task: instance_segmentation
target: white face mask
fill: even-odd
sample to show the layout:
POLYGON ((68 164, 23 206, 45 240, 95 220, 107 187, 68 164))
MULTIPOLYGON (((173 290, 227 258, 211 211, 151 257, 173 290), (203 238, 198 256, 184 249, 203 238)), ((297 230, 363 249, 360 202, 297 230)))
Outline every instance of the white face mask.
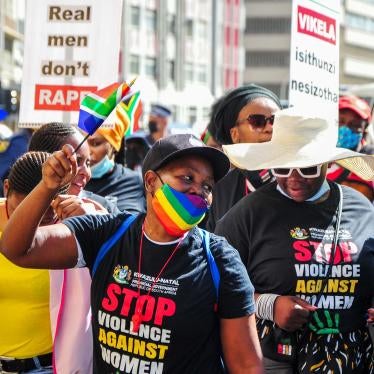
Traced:
POLYGON ((91 166, 91 174, 92 172, 91 178, 96 179, 100 178, 102 177, 113 169, 114 165, 114 160, 109 159, 108 155, 105 155, 105 157, 95 165, 91 166))

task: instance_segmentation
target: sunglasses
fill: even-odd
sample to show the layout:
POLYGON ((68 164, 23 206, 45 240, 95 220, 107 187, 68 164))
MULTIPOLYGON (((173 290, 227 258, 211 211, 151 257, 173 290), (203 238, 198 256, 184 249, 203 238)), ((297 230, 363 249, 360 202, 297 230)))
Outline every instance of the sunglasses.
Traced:
POLYGON ((257 129, 263 129, 266 125, 268 123, 273 126, 274 120, 274 115, 267 117, 265 115, 259 114, 252 114, 254 115, 250 115, 245 119, 237 121, 237 125, 240 125, 241 123, 248 122, 248 123, 252 128, 257 129))
POLYGON ((306 178, 315 178, 320 176, 321 172, 322 165, 316 165, 318 166, 314 166, 302 168, 277 168, 271 169, 274 176, 283 178, 288 177, 291 175, 293 170, 297 170, 297 171, 301 177, 306 178))

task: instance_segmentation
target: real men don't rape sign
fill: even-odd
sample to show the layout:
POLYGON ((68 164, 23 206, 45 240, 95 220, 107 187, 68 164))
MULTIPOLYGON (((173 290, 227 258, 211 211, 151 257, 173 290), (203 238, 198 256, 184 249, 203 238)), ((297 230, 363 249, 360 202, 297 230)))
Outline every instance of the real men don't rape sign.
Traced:
POLYGON ((118 80, 118 69, 121 27, 122 0, 112 0, 108 1, 96 0, 28 0, 26 13, 25 48, 21 97, 20 120, 20 127, 38 127, 48 122, 61 122, 77 124, 78 119, 79 105, 83 97, 88 93, 118 80))
POLYGON ((339 11, 340 5, 339 0, 293 0, 290 64, 289 101, 290 105, 304 108, 307 113, 313 112, 337 120, 338 112, 339 82, 339 11))

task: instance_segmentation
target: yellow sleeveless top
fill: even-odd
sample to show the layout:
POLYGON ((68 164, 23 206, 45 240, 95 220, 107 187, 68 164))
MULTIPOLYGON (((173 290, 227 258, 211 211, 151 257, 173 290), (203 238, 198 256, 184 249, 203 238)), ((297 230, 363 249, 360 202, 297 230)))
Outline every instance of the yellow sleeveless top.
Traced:
MULTIPOLYGON (((52 343, 49 308, 49 274, 48 270, 40 270, 20 268, 9 261, 0 253, 0 356, 4 356, 18 358, 28 358, 47 353, 52 352, 52 343)), ((0 201, 0 238, 8 220, 6 209, 6 199, 2 198, 0 201)))

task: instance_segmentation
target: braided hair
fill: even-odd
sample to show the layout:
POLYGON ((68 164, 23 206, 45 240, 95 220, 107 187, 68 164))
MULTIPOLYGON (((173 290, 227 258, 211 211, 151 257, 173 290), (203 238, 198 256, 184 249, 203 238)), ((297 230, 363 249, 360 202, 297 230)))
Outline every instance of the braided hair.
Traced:
MULTIPOLYGON (((42 164, 46 161, 50 154, 46 152, 27 152, 17 159, 15 163, 11 167, 8 178, 9 187, 8 194, 14 192, 26 195, 31 192, 42 179, 42 164)), ((60 189, 59 193, 66 193, 68 185, 60 189)))
POLYGON ((31 138, 29 146, 29 151, 37 151, 53 153, 54 152, 61 149, 64 144, 66 144, 66 139, 71 136, 75 135, 79 131, 74 126, 67 124, 56 122, 52 122, 44 125, 34 132, 31 138))

